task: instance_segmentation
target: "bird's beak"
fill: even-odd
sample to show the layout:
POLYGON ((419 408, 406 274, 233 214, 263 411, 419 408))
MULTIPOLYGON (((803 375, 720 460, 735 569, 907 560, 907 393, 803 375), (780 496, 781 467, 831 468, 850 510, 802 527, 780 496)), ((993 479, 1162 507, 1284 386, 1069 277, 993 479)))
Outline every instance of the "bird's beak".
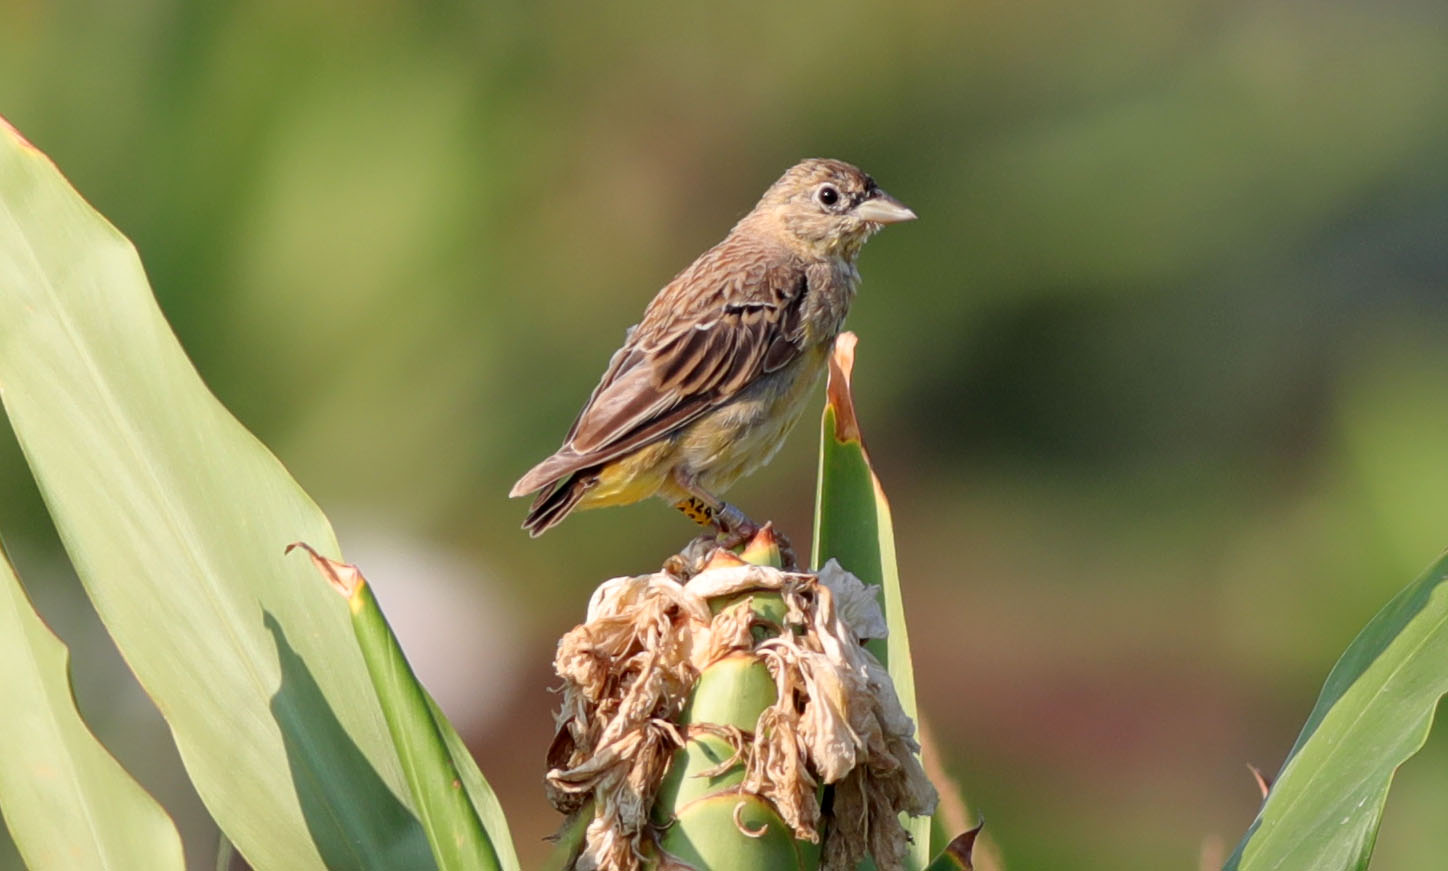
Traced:
POLYGON ((916 214, 902 203, 887 194, 882 192, 859 203, 853 210, 854 215, 863 220, 881 224, 889 224, 908 221, 916 219, 916 214))

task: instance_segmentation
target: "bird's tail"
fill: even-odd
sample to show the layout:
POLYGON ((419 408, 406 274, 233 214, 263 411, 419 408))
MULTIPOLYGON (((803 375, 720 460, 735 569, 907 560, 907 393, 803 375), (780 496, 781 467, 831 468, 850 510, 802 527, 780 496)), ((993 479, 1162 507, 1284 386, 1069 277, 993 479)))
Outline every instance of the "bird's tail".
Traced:
POLYGON ((563 520, 586 494, 599 481, 595 471, 584 472, 574 472, 556 486, 544 490, 533 503, 523 523, 523 527, 532 537, 536 537, 563 520))

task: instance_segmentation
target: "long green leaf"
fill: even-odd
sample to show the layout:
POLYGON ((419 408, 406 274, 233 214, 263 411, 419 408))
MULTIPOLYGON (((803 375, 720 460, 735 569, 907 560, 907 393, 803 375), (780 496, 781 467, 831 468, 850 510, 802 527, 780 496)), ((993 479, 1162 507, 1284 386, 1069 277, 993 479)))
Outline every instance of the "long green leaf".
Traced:
POLYGON ((517 871, 519 864, 500 806, 459 736, 416 677, 364 577, 356 567, 325 559, 303 543, 320 573, 347 599, 357 643, 365 660, 440 871, 517 871))
POLYGON ((521 866, 501 802, 484 777, 466 744, 432 697, 424 689, 424 698, 463 787, 472 803, 473 810, 486 832, 503 871, 517 871, 521 866))
POLYGON ((1367 868, 1394 771, 1421 748, 1430 731, 1437 703, 1448 691, 1448 556, 1444 556, 1379 612, 1351 643, 1329 675, 1317 703, 1251 827, 1225 866, 1230 871, 1309 869, 1324 871, 1367 868))
MULTIPOLYGON (((812 561, 816 569, 832 558, 867 584, 881 585, 889 638, 869 641, 870 650, 885 664, 906 714, 919 723, 912 663, 895 552, 890 506, 870 463, 855 414, 850 382, 856 341, 854 333, 841 333, 831 357, 827 404, 823 413, 812 561)), ((906 821, 914 844, 906 858, 908 868, 917 871, 929 864, 930 818, 922 817, 906 821)))
POLYGON ((71 690, 66 646, 47 628, 34 610, 4 554, 0 552, 0 711, 0 790, 0 810, 30 871, 67 871, 90 868, 184 870, 182 848, 175 826, 159 804, 128 774, 91 733, 77 712, 71 690))
POLYGON ((285 544, 302 538, 333 554, 336 540, 323 515, 280 465, 207 391, 155 304, 133 247, 72 190, 52 164, 6 125, 0 124, 0 397, 67 550, 96 609, 139 681, 167 719, 185 766, 208 809, 246 860, 260 869, 427 869, 433 861, 352 632, 344 603, 316 582, 310 565, 282 558, 285 544))

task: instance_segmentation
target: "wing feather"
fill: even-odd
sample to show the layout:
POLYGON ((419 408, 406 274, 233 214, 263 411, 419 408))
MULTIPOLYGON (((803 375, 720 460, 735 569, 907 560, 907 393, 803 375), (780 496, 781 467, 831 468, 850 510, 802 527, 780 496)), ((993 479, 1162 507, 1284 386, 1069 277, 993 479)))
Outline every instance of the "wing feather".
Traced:
POLYGON ((654 298, 639 325, 630 332, 576 420, 560 450, 524 476, 513 490, 521 494, 545 487, 583 469, 598 466, 674 432, 738 394, 760 376, 782 368, 800 354, 804 341, 799 309, 808 291, 806 264, 787 250, 757 239, 733 235, 695 261, 654 298))

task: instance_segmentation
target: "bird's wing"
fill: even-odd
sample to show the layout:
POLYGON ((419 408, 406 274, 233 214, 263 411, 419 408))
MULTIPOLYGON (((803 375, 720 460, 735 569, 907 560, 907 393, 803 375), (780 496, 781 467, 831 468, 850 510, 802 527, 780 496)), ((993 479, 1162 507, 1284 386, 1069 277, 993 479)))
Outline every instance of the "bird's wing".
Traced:
POLYGON ((659 293, 614 358, 557 453, 528 473, 514 488, 515 495, 533 491, 578 470, 604 463, 670 434, 733 397, 760 376, 778 370, 798 356, 805 341, 800 309, 807 290, 805 263, 778 248, 757 246, 731 239, 708 251, 659 293))

